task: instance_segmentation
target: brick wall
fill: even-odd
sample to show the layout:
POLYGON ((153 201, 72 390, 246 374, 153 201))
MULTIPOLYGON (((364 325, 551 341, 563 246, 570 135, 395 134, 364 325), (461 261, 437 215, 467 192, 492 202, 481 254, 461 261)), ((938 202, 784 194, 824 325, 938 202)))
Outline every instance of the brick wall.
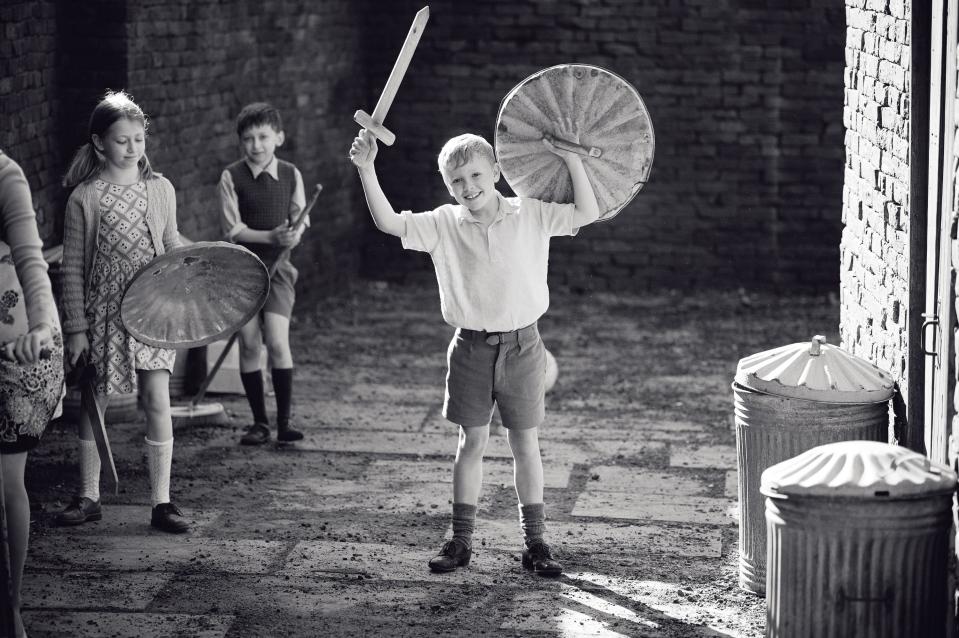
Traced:
POLYGON ((0 123, 0 148, 21 165, 30 184, 41 233, 51 243, 57 243, 60 231, 58 216, 61 205, 59 181, 61 174, 62 158, 56 129, 52 125, 60 103, 57 95, 56 52, 57 27, 54 2, 30 1, 26 2, 5 2, 0 5, 0 123))
MULTIPOLYGON (((522 2, 437 0, 430 3, 431 18, 387 122, 399 139, 394 147, 382 150, 378 162, 383 186, 397 208, 425 209, 450 199, 435 169, 435 156, 444 140, 467 130, 491 137, 500 100, 521 80, 542 68, 572 61, 603 66, 624 77, 639 90, 653 119, 657 144, 650 182, 631 204, 611 222, 584 229, 576 239, 554 239, 551 266, 554 282, 585 289, 635 289, 708 286, 785 286, 832 290, 838 282, 842 165, 842 54, 844 23, 841 4, 811 0, 775 3, 743 0, 666 2, 650 0, 592 0, 522 2)), ((368 34, 382 53, 367 68, 371 86, 363 107, 371 109, 415 13, 423 2, 398 0, 367 15, 368 34)), ((384 276, 430 268, 428 257, 401 253, 398 242, 372 232, 367 243, 368 273, 384 276)))
POLYGON ((891 372, 898 382, 903 395, 907 397, 909 349, 908 334, 909 282, 909 93, 910 89, 909 2, 878 0, 847 0, 846 17, 847 22, 844 124, 846 128, 846 154, 841 251, 841 340, 844 348, 891 372))
MULTIPOLYGON (((770 3, 764 0, 661 2, 657 0, 438 1, 431 4, 432 18, 386 124, 398 134, 397 145, 381 153, 380 167, 385 189, 398 207, 425 209, 449 198, 435 171, 435 155, 445 138, 467 129, 490 136, 500 99, 523 78, 547 66, 574 61, 604 66, 629 80, 643 96, 656 128, 657 149, 650 183, 614 221, 586 229, 577 238, 554 241, 553 282, 588 290, 687 287, 789 286, 831 291, 838 280, 842 164, 841 85, 843 9, 823 0, 770 3)), ((38 201, 48 215, 62 205, 63 194, 54 185, 83 134, 90 108, 105 88, 127 88, 153 119, 148 151, 155 166, 171 178, 178 190, 181 226, 186 235, 203 240, 215 236, 215 183, 223 165, 237 156, 232 120, 243 102, 264 98, 275 102, 286 114, 288 141, 281 154, 299 165, 308 183, 323 182, 325 189, 317 214, 329 223, 309 236, 295 257, 309 291, 332 279, 331 274, 361 271, 374 277, 430 276, 429 258, 402 252, 397 241, 374 231, 345 153, 357 128, 351 117, 356 108, 372 109, 420 1, 275 0, 225 3, 209 0, 89 0, 85 2, 8 2, 3 5, 6 74, 0 82, 0 110, 36 122, 36 131, 5 132, 4 145, 26 158, 38 201)), ((57 220, 44 218, 45 238, 58 242, 57 220)))
POLYGON ((216 185, 224 166, 240 157, 234 121, 242 105, 254 101, 270 101, 282 111, 286 140, 277 155, 296 164, 303 175, 308 199, 316 182, 325 187, 313 215, 315 224, 293 256, 304 280, 303 294, 332 284, 338 271, 355 271, 353 237, 357 227, 356 175, 345 155, 354 133, 349 125, 355 105, 362 100, 362 80, 358 81, 361 5, 330 0, 272 0, 268 2, 221 3, 210 0, 144 0, 131 4, 127 28, 128 88, 152 117, 151 160, 155 168, 165 173, 177 187, 182 233, 194 239, 219 238, 216 185))

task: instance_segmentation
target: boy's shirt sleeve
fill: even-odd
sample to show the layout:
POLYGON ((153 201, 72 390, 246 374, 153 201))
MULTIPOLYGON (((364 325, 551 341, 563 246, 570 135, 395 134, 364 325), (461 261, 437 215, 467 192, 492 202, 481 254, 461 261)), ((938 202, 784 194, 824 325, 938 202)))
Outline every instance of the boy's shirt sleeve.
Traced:
MULTIPOLYGON (((306 206, 305 190, 302 176, 299 170, 294 166, 294 171, 295 185, 290 207, 289 216, 289 220, 295 220, 300 213, 306 206)), ((304 227, 309 227, 310 223, 310 217, 308 214, 304 222, 304 227)))
POLYGON ((440 235, 440 217, 442 209, 436 209, 431 211, 419 213, 414 213, 405 209, 401 214, 406 225, 405 233, 401 238, 403 248, 431 253, 438 247, 440 235))
POLYGON ((575 210, 575 204, 571 203, 565 204, 548 202, 532 199, 528 199, 524 201, 535 210, 545 233, 549 236, 574 236, 579 232, 579 228, 573 226, 573 217, 575 210))
POLYGON ((220 201, 220 213, 221 229, 225 238, 229 241, 235 241, 235 236, 248 227, 241 221, 238 204, 238 200, 230 171, 224 169, 218 185, 218 193, 220 201))

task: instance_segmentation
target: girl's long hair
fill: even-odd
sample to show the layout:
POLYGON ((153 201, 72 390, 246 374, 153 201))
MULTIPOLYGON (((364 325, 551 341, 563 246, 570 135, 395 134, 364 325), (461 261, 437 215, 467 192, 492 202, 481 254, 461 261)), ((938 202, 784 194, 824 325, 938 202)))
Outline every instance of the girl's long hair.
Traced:
MULTIPOLYGON (((98 175, 105 165, 105 158, 93 145, 91 137, 95 134, 102 138, 114 123, 122 118, 142 123, 145 132, 149 123, 142 110, 124 91, 108 91, 94 109, 91 115, 88 127, 88 141, 76 151, 62 182, 65 187, 71 188, 98 175)), ((153 179, 154 173, 145 153, 138 163, 140 178, 144 180, 153 179)))

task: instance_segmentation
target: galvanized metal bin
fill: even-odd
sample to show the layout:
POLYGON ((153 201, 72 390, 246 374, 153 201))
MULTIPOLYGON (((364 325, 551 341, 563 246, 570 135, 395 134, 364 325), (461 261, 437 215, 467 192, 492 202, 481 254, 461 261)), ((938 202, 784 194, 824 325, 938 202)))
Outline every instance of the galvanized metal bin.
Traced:
POLYGON ((948 575, 952 498, 956 485, 956 475, 949 469, 903 447, 870 441, 851 441, 820 446, 765 470, 760 491, 766 496, 766 516, 768 528, 767 638, 814 636, 818 638, 915 638, 947 635, 947 612, 950 598, 948 575))
POLYGON ((733 389, 734 394, 740 519, 739 530, 739 584, 743 590, 762 595, 765 590, 766 528, 763 499, 760 493, 760 476, 766 468, 819 445, 846 440, 887 440, 888 418, 888 402, 895 390, 892 377, 872 364, 827 343, 824 337, 817 335, 808 343, 796 343, 745 357, 739 363, 733 389))

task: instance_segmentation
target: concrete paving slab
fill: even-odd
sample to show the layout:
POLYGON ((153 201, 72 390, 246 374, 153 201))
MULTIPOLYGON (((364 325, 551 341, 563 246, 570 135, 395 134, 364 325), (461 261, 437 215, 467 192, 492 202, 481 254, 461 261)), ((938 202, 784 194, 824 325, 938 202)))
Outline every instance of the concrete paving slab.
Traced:
POLYGON ((735 446, 727 445, 715 445, 713 446, 675 446, 671 447, 670 466, 675 467, 704 468, 711 468, 726 469, 735 468, 737 464, 737 451, 735 446))
POLYGON ((628 416, 598 417, 594 414, 586 414, 575 412, 564 412, 555 410, 547 412, 546 420, 540 430, 542 439, 580 439, 584 437, 606 439, 622 439, 637 437, 658 440, 686 440, 690 437, 707 432, 707 427, 701 424, 685 421, 658 419, 641 416, 628 416))
POLYGON ((725 473, 725 485, 724 492, 725 496, 738 499, 738 470, 730 470, 725 473))
POLYGON ((401 384, 397 385, 384 383, 357 383, 347 389, 342 398, 346 401, 385 401, 400 404, 432 405, 442 404, 445 392, 445 386, 435 384, 423 385, 401 384))
POLYGON ((153 572, 130 573, 126 572, 67 571, 35 572, 33 565, 28 565, 23 585, 23 599, 27 607, 34 609, 62 609, 81 610, 108 607, 113 610, 144 611, 171 576, 171 573, 153 572))
MULTIPOLYGON (((151 506, 147 504, 138 505, 122 504, 110 504, 110 495, 101 495, 103 516, 102 520, 72 527, 58 527, 55 534, 69 536, 91 536, 144 534, 160 536, 165 534, 150 527, 151 506)), ((214 509, 202 510, 190 507, 181 507, 183 514, 192 524, 192 533, 196 535, 213 525, 221 515, 221 511, 214 509)))
POLYGON ((510 618, 501 625, 501 629, 519 632, 545 632, 562 636, 609 638, 625 638, 636 635, 652 638, 670 635, 658 630, 660 624, 628 608, 590 593, 564 586, 560 592, 522 592, 514 597, 510 618))
MULTIPOLYGON (((273 508, 280 509, 321 512, 338 511, 410 512, 448 511, 453 497, 451 483, 427 482, 374 486, 369 486, 357 492, 356 481, 306 478, 281 482, 266 489, 274 500, 273 508)), ((481 506, 489 506, 489 491, 484 491, 480 498, 481 506)))
POLYGON ((616 439, 601 439, 589 438, 586 444, 590 449, 594 451, 593 458, 612 459, 620 458, 627 459, 634 459, 656 454, 665 454, 667 443, 655 440, 650 440, 640 436, 629 436, 616 439))
POLYGON ((591 492, 618 492, 652 494, 669 494, 681 496, 703 495, 709 492, 709 480, 674 471, 657 471, 634 467, 614 466, 595 466, 588 469, 590 479, 585 489, 591 492))
POLYGON ((433 433, 413 432, 394 432, 386 431, 373 433, 366 431, 359 432, 355 430, 325 428, 306 432, 306 438, 296 444, 297 449, 307 451, 342 452, 378 454, 433 455, 448 456, 451 460, 455 453, 457 443, 455 435, 439 436, 433 433))
MULTIPOLYGON (((360 480, 366 485, 417 482, 437 482, 452 483, 452 462, 432 461, 378 460, 372 462, 360 480)), ((497 485, 503 487, 513 487, 513 461, 497 459, 485 459, 483 465, 484 485, 497 485)), ((544 468, 544 483, 546 488, 566 488, 573 468, 572 462, 560 465, 549 465, 544 468)))
POLYGON ((729 499, 661 494, 598 491, 587 487, 577 499, 572 512, 573 516, 639 520, 654 520, 717 525, 730 525, 736 521, 732 512, 735 502, 729 499))
POLYGON ((341 401, 311 401, 310 406, 311 414, 299 417, 303 422, 315 427, 343 429, 410 431, 420 431, 429 408, 419 405, 407 405, 381 401, 364 401, 360 403, 341 401))
POLYGON ((172 636, 198 638, 223 638, 229 631, 234 619, 232 615, 192 615, 173 613, 149 613, 83 612, 61 611, 55 614, 44 611, 29 610, 24 612, 24 621, 32 636, 61 636, 73 638, 127 638, 133 636, 140 638, 168 638, 172 636))
POLYGON ((113 535, 98 537, 75 537, 68 543, 55 536, 45 536, 32 543, 30 555, 32 569, 60 571, 65 567, 85 570, 146 571, 175 571, 183 569, 206 569, 234 573, 267 573, 280 561, 290 547, 290 543, 259 540, 236 540, 171 536, 155 537, 113 535))
MULTIPOLYGON (((619 553, 625 551, 629 554, 659 554, 683 557, 720 558, 722 550, 722 534, 720 529, 705 527, 687 527, 652 525, 610 524, 596 521, 574 522, 547 520, 546 539, 550 545, 560 550, 569 548, 597 553, 619 553)), ((522 550, 522 533, 518 520, 490 519, 477 519, 474 533, 474 545, 506 551, 522 550)), ((452 537, 452 528, 447 528, 446 538, 452 537)))
POLYGON ((573 583, 582 590, 599 594, 604 598, 619 600, 628 607, 646 609, 650 615, 657 614, 661 618, 686 623, 683 636, 743 636, 741 632, 729 630, 738 624, 738 616, 751 604, 762 603, 762 599, 743 594, 744 606, 738 609, 734 606, 717 604, 714 589, 683 582, 667 582, 642 578, 611 577, 600 572, 571 572, 568 576, 568 582, 573 583))
POLYGON ((522 568, 514 556, 505 552, 475 550, 469 567, 446 574, 434 574, 429 571, 427 562, 440 548, 418 547, 414 548, 375 543, 354 543, 330 541, 304 541, 297 544, 290 553, 286 564, 277 574, 299 577, 314 575, 364 576, 389 581, 403 581, 437 583, 452 585, 480 585, 509 584, 509 576, 522 568))

